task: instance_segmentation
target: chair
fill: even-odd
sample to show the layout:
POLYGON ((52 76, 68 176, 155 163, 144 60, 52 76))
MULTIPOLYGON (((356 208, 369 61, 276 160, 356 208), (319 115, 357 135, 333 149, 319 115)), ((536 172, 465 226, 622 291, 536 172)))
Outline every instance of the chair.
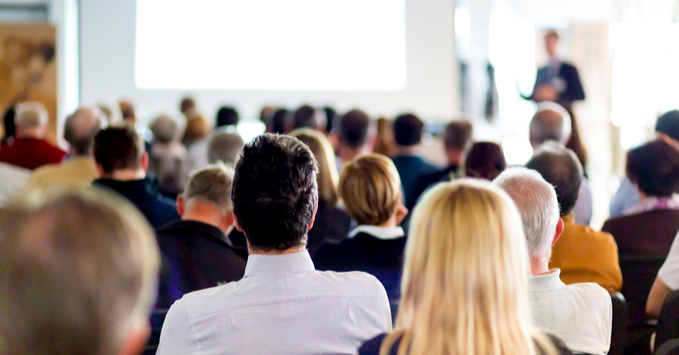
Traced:
POLYGON ((618 292, 611 293, 612 305, 612 317, 613 315, 611 338, 611 345, 608 355, 623 355, 625 350, 626 342, 626 332, 628 321, 628 310, 626 301, 623 295, 618 292))
POLYGON ((143 355, 155 355, 159 344, 160 339, 160 335, 164 321, 168 311, 168 309, 155 309, 152 313, 150 317, 151 330, 151 334, 143 353, 143 355))
POLYGON ((671 340, 666 342, 659 348, 655 351, 654 355, 679 355, 679 339, 673 339, 671 340))
POLYGON ((679 338, 679 291, 674 291, 667 296, 664 302, 658 318, 655 343, 658 350, 664 343, 673 339, 679 338))

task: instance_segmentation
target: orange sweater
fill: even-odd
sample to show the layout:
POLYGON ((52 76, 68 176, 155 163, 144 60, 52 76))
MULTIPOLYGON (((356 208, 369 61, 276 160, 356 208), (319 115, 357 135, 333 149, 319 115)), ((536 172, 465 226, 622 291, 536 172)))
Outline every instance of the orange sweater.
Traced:
POLYGON ((619 264, 617 245, 612 235, 608 233, 595 231, 587 226, 575 224, 573 214, 563 217, 565 229, 562 235, 555 245, 549 265, 550 268, 561 268, 561 280, 566 284, 585 282, 595 282, 610 292, 620 291, 622 284, 622 276, 619 264))

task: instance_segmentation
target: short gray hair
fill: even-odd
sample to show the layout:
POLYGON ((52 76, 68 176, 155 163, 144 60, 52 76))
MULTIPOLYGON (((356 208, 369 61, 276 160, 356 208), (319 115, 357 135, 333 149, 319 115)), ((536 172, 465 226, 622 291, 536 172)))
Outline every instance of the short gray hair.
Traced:
POLYGON ((191 199, 197 199, 211 204, 218 208, 225 214, 233 211, 233 204, 231 199, 234 170, 230 167, 228 167, 222 163, 219 163, 210 165, 205 168, 192 173, 190 180, 182 196, 187 201, 191 199))
POLYGON ((177 122, 167 115, 160 115, 153 120, 149 127, 153 135, 153 140, 163 143, 170 143, 176 138, 178 130, 178 126, 177 122))
POLYGON ((27 128, 34 127, 45 127, 48 123, 48 113, 43 104, 39 102, 24 102, 16 105, 15 125, 18 127, 23 127, 27 128))
POLYGON ((237 133, 223 132, 216 135, 210 140, 208 148, 208 160, 211 164, 219 162, 222 162, 230 166, 235 166, 238 155, 244 146, 243 138, 237 133))
POLYGON ((551 243, 554 237, 559 217, 559 205, 554 187, 544 180, 538 172, 529 169, 518 167, 505 170, 493 182, 506 191, 515 203, 521 215, 530 256, 532 258, 551 255, 551 243))

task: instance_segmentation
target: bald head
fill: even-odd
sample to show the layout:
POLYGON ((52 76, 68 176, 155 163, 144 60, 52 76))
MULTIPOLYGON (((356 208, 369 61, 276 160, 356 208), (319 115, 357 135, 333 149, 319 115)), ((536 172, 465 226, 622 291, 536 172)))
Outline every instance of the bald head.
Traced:
POLYGON ((567 112, 560 106, 554 103, 546 102, 540 104, 536 113, 531 120, 530 125, 530 139, 531 145, 535 148, 550 140, 565 144, 571 133, 570 118, 567 112))
POLYGON ((88 156, 92 155, 92 148, 94 137, 101 128, 101 111, 97 108, 84 107, 77 110, 66 119, 64 131, 64 138, 70 144, 72 154, 80 156, 88 156))

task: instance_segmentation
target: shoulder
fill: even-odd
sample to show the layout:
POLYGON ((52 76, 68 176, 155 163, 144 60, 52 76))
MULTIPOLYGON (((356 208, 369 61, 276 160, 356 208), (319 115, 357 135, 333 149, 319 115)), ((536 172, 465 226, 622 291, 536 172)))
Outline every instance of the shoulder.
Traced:
POLYGON ((577 69, 572 63, 568 62, 562 62, 561 65, 561 69, 562 71, 573 72, 577 72, 577 69))
POLYGON ((569 234, 577 236, 579 238, 586 238, 586 242, 596 242, 605 244, 610 243, 615 244, 614 238, 611 234, 607 232, 605 228, 602 228, 602 231, 597 231, 588 226, 576 224, 571 224, 567 227, 570 229, 569 234))
POLYGON ((316 271, 317 275, 319 278, 319 282, 326 282, 333 285, 336 288, 344 290, 347 293, 346 296, 351 296, 358 297, 362 296, 369 297, 374 297, 376 292, 380 293, 379 291, 386 292, 380 281, 375 277, 367 273, 358 271, 344 272, 322 271, 316 271))
POLYGON ((579 295, 585 301, 589 304, 592 305, 599 303, 603 305, 609 305, 612 303, 610 295, 604 288, 599 285, 595 283, 589 282, 584 283, 577 283, 571 284, 566 286, 566 288, 573 293, 579 295))

